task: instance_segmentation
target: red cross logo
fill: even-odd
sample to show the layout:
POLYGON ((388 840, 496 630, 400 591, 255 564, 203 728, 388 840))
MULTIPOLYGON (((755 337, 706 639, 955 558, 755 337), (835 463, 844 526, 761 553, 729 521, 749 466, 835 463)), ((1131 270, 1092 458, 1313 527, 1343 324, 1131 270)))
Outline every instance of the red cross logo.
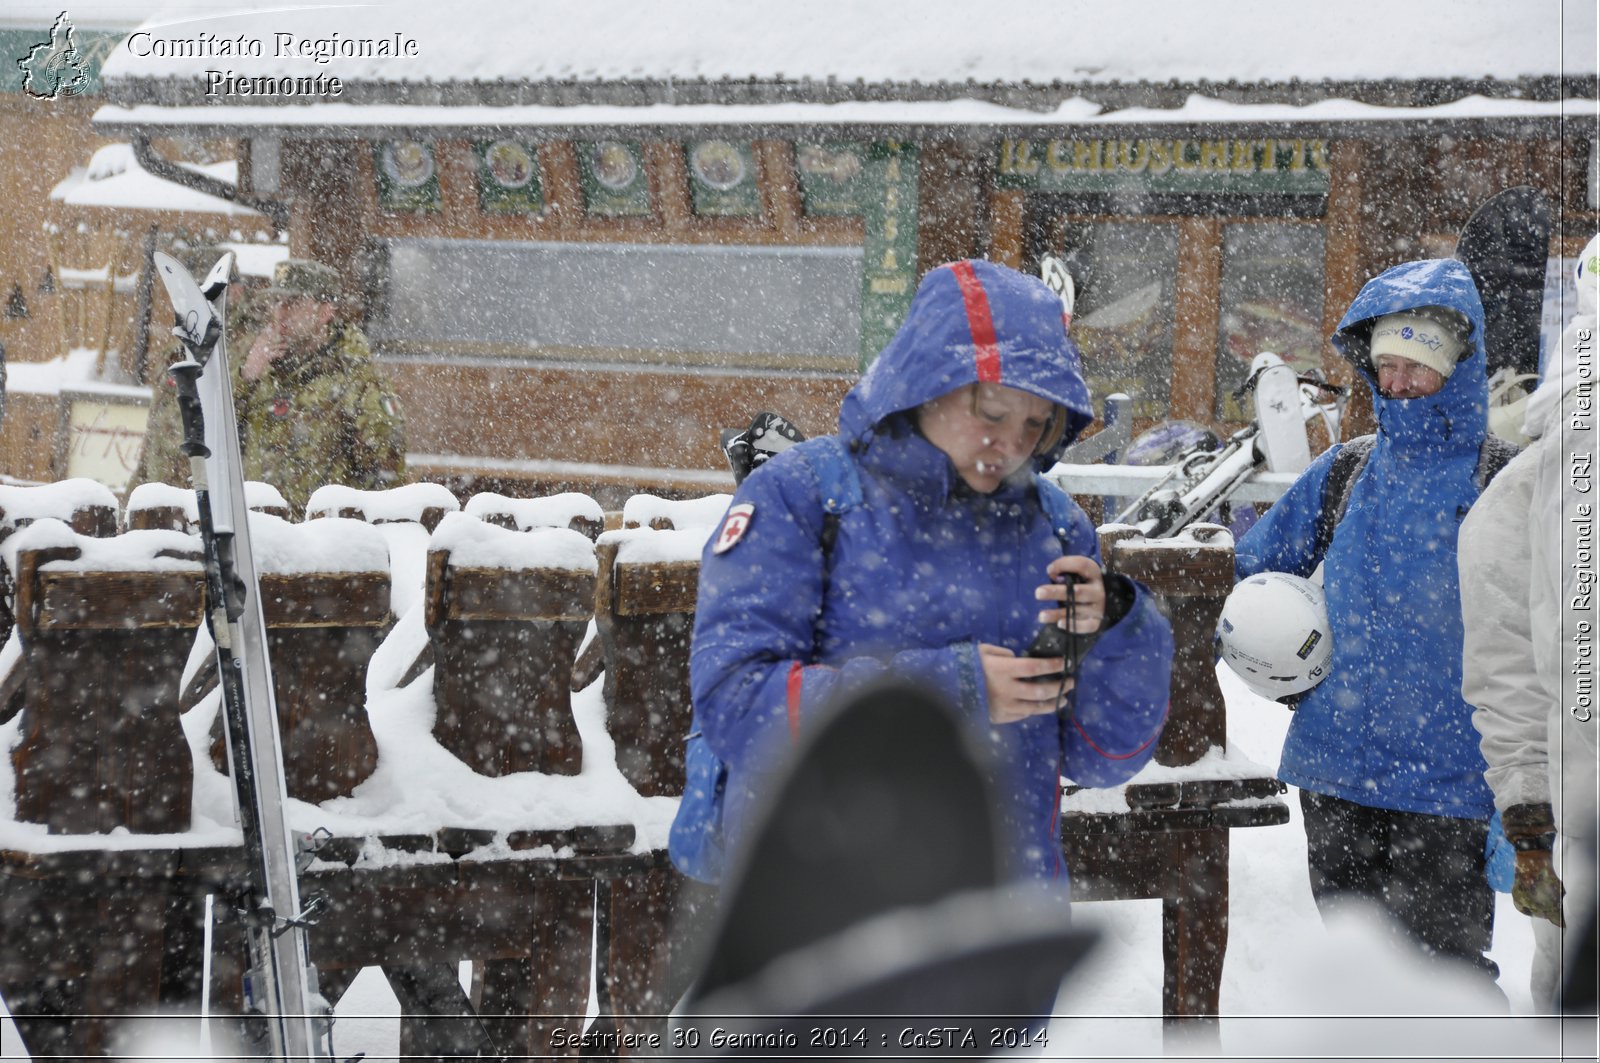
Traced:
POLYGON ((734 506, 729 510, 719 534, 712 548, 713 554, 721 554, 729 550, 741 539, 753 516, 754 506, 747 503, 734 506))

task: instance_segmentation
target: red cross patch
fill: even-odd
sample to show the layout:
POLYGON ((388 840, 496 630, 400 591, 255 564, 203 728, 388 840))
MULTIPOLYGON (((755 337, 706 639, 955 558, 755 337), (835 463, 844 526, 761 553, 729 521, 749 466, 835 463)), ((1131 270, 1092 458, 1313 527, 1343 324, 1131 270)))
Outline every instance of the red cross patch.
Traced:
POLYGON ((734 506, 729 510, 719 534, 712 548, 713 554, 721 554, 732 548, 742 537, 753 518, 754 506, 747 503, 734 506))

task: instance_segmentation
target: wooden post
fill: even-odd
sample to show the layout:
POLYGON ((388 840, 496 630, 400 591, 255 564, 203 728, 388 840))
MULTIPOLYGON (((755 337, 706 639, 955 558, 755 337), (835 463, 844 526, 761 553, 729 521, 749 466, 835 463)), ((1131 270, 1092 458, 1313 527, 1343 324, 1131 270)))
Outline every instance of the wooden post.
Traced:
MULTIPOLYGON (((1275 779, 1212 781, 1185 797, 1183 785, 1157 784, 1134 805, 1134 785, 1125 788, 1131 811, 1121 815, 1065 818, 1065 853, 1076 899, 1088 899, 1162 898, 1163 1006, 1166 1033, 1171 1040, 1196 1034, 1214 1045, 1223 962, 1228 938, 1229 827, 1214 807, 1232 795, 1276 793, 1275 779)), ((1153 759, 1164 766, 1193 765, 1213 747, 1226 748, 1225 704, 1216 680, 1212 651, 1215 628, 1222 604, 1232 587, 1234 556, 1231 537, 1219 525, 1197 524, 1171 539, 1147 540, 1134 529, 1119 527, 1102 532, 1102 554, 1109 569, 1138 580, 1164 599, 1170 613, 1175 644, 1169 716, 1153 759)), ((1279 806, 1242 821, 1240 825, 1268 825, 1287 821, 1287 808, 1279 806)))
MULTIPOLYGON (((527 770, 572 776, 582 769, 582 744, 572 711, 569 678, 577 647, 593 610, 595 578, 591 573, 558 568, 509 569, 455 566, 447 550, 429 549, 424 617, 435 660, 434 692, 439 711, 433 732, 443 746, 475 771, 493 777, 527 770)), ((525 534, 574 534, 563 530, 525 534)))
POLYGON ((596 590, 596 628, 605 650, 604 696, 619 769, 642 796, 675 796, 682 793, 685 748, 691 713, 688 667, 699 566, 697 561, 664 561, 619 565, 617 542, 601 542, 596 548, 599 572, 596 590))
POLYGON ((990 238, 989 256, 994 262, 1021 270, 1023 261, 1026 206, 1026 195, 1021 190, 1001 189, 993 192, 990 199, 990 238))
POLYGON ((1158 764, 1181 767, 1201 759, 1211 747, 1226 747, 1225 705, 1215 676, 1214 635, 1222 605, 1233 585, 1233 554, 1231 536, 1219 525, 1197 524, 1172 539, 1147 540, 1132 528, 1118 528, 1102 536, 1102 556, 1107 559, 1107 568, 1140 581, 1168 603, 1176 647, 1172 673, 1170 714, 1154 758, 1158 764))
POLYGON ((22 737, 13 754, 18 819, 46 824, 53 833, 94 833, 120 828, 139 833, 168 833, 189 830, 193 779, 189 748, 179 723, 178 682, 201 611, 201 575, 198 549, 181 556, 196 563, 184 571, 95 571, 47 565, 80 559, 81 548, 66 546, 18 552, 17 621, 24 657, 22 737))

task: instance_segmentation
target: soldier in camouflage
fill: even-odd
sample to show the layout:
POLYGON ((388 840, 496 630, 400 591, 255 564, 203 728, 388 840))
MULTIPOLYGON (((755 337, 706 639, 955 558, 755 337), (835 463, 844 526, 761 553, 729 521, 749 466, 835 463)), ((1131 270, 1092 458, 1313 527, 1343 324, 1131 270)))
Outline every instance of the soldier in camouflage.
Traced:
POLYGON ((342 284, 337 271, 314 261, 290 259, 278 264, 273 285, 263 295, 271 309, 242 364, 236 398, 246 477, 276 485, 295 512, 302 512, 313 490, 325 484, 339 484, 365 490, 385 489, 404 483, 404 421, 394 394, 377 370, 366 339, 357 326, 338 320, 342 284))
MULTIPOLYGON (((245 478, 269 483, 281 490, 293 513, 302 513, 313 490, 327 483, 367 490, 386 489, 404 483, 404 422, 393 392, 377 370, 367 342, 359 327, 340 321, 341 279, 336 271, 315 261, 290 259, 277 264, 273 284, 252 301, 260 308, 254 338, 238 337, 230 320, 230 344, 244 339, 245 358, 234 360, 234 392, 245 478)), ((187 484, 187 462, 177 452, 175 434, 170 446, 156 428, 165 395, 158 394, 141 470, 142 478, 187 484)))

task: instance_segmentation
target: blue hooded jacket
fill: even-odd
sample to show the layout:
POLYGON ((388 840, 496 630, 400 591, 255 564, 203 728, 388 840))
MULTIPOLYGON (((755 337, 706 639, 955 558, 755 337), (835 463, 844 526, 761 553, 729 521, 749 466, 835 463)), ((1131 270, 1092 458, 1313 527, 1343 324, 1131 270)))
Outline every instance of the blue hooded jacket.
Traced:
POLYGON ((1309 576, 1322 561, 1333 645, 1329 676, 1298 703, 1285 743, 1278 775, 1305 789, 1381 809, 1487 820, 1493 809, 1470 707, 1461 697, 1463 631, 1456 557, 1458 525, 1481 492, 1474 479, 1486 428, 1487 395, 1482 305, 1467 268, 1453 260, 1425 260, 1395 266, 1365 284, 1341 322, 1332 342, 1366 379, 1373 392, 1378 425, 1376 444, 1350 491, 1348 507, 1323 557, 1315 550, 1315 528, 1336 446, 1318 458, 1237 546, 1237 573, 1242 578, 1266 570, 1309 576), (1409 399, 1386 398, 1378 391, 1369 346, 1373 318, 1426 306, 1442 306, 1461 313, 1471 324, 1469 350, 1436 394, 1409 399))
MULTIPOLYGON (((901 328, 842 404, 838 431, 861 482, 863 502, 842 513, 827 559, 820 544, 825 511, 812 455, 830 440, 809 440, 773 457, 743 481, 731 508, 751 506, 742 536, 719 553, 715 535, 703 554, 690 667, 696 727, 728 769, 723 825, 730 845, 736 847, 755 800, 800 726, 843 685, 892 676, 931 686, 960 711, 995 749, 1002 825, 1014 837, 1014 869, 1044 877, 1063 875, 1059 831, 1060 777, 1093 787, 1130 778, 1151 756, 1166 712, 1172 651, 1171 628, 1141 587, 1128 614, 1102 634, 1080 668, 1074 717, 1053 713, 1002 726, 991 726, 977 644, 991 642, 1022 654, 1038 628, 1035 590, 1064 546, 1041 508, 1034 475, 1055 462, 1060 446, 987 496, 968 489, 944 453, 917 432, 911 411, 942 394, 983 380, 1017 388, 1067 408, 1069 421, 1062 448, 1091 420, 1090 398, 1055 295, 1038 280, 983 260, 942 265, 924 277, 901 328)), ((1097 535, 1076 507, 1069 552, 1099 559, 1097 535)))

